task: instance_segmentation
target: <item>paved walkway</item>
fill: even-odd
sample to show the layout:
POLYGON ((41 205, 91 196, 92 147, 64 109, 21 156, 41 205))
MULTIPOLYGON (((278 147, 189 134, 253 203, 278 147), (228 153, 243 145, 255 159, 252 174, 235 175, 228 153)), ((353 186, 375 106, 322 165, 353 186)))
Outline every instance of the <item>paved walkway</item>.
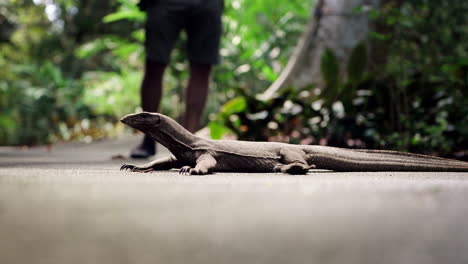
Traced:
POLYGON ((248 174, 226 173, 204 176, 181 176, 175 171, 141 174, 118 171, 123 160, 111 160, 112 156, 126 153, 139 139, 130 138, 87 145, 71 144, 56 146, 50 151, 44 148, 26 150, 0 147, 0 263, 66 264, 71 263, 205 263, 355 263, 363 264, 468 263, 468 173, 351 173, 311 172, 303 177, 277 174, 248 174))

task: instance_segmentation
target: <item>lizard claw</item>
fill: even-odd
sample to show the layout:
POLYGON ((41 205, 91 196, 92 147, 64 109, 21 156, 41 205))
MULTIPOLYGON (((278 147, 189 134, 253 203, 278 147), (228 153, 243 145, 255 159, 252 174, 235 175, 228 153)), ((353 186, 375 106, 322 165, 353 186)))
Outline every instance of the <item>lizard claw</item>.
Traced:
POLYGON ((303 174, 307 174, 308 170, 316 167, 314 166, 316 165, 310 165, 297 162, 295 162, 283 166, 280 168, 281 172, 290 174, 295 175, 303 174))
POLYGON ((208 170, 200 169, 198 169, 194 168, 196 169, 191 169, 190 174, 193 175, 204 175, 208 174, 208 170))
POLYGON ((273 168, 273 172, 281 172, 295 175, 300 174, 308 174, 306 173, 310 170, 308 169, 315 169, 315 165, 311 165, 305 164, 298 162, 294 162, 286 165, 279 164, 281 165, 277 165, 273 168))
POLYGON ((281 170, 284 165, 282 164, 278 164, 280 165, 276 165, 273 169, 273 172, 277 173, 281 172, 281 170))
POLYGON ((128 170, 133 171, 133 170, 136 166, 128 164, 125 164, 121 166, 120 170, 128 170))
POLYGON ((125 164, 119 169, 122 170, 128 170, 132 172, 140 172, 145 173, 154 171, 154 169, 150 167, 151 168, 142 167, 138 167, 133 165, 125 164))
POLYGON ((179 174, 185 174, 183 175, 187 174, 191 174, 190 173, 192 169, 190 166, 186 166, 182 167, 179 171, 179 174))

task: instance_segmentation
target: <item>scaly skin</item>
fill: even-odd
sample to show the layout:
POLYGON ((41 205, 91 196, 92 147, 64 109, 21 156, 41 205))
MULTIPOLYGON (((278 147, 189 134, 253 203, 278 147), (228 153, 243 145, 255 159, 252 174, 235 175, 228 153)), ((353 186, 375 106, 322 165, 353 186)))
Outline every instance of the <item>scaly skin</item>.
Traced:
POLYGON ((143 113, 127 115, 121 121, 126 124, 141 131, 150 136, 156 141, 168 148, 173 155, 167 158, 158 159, 145 165, 139 167, 132 165, 123 165, 120 170, 130 170, 136 172, 147 172, 180 168, 180 173, 186 174, 199 175, 207 174, 215 171, 236 172, 280 172, 292 174, 306 174, 309 169, 314 168, 338 171, 468 171, 468 163, 464 162, 417 154, 392 151, 376 150, 356 150, 322 146, 306 145, 297 145, 269 142, 257 142, 222 140, 210 140, 199 138, 185 129, 175 121, 163 114, 143 112, 143 113))

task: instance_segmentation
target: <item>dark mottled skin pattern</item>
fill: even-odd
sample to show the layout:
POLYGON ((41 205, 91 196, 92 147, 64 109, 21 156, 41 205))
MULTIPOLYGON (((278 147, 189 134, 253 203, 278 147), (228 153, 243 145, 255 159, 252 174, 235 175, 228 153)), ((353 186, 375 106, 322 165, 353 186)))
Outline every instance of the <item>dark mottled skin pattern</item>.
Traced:
POLYGON ((120 121, 149 135, 155 140, 169 149, 173 156, 156 160, 140 167, 132 165, 123 165, 121 169, 127 169, 137 172, 149 172, 157 170, 165 170, 175 168, 181 168, 180 173, 199 174, 205 174, 215 171, 238 172, 281 172, 293 174, 305 174, 310 168, 327 169, 337 171, 468 171, 468 163, 464 162, 417 154, 392 151, 376 150, 356 150, 314 145, 297 145, 269 142, 257 142, 222 140, 209 140, 200 138, 189 132, 171 118, 161 114, 145 112, 126 116, 120 121))

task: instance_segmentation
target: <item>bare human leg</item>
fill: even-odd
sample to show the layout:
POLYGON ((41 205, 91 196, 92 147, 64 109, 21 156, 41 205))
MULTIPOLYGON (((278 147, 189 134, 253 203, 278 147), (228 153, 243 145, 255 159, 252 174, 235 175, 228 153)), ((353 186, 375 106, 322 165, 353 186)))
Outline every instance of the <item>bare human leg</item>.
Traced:
POLYGON ((183 121, 183 126, 191 132, 195 132, 199 128, 199 124, 201 116, 205 107, 208 92, 210 77, 211 70, 212 66, 209 64, 204 64, 190 63, 190 76, 188 85, 186 93, 186 106, 185 113, 183 121))
MULTIPOLYGON (((164 73, 167 64, 157 62, 149 60, 146 60, 145 65, 145 69, 144 76, 142 81, 140 93, 141 97, 141 104, 144 111, 153 112, 157 112, 159 108, 160 103, 162 96, 162 85, 164 73)), ((143 141, 135 148, 131 152, 130 156, 133 158, 147 158, 155 154, 155 144, 154 140, 149 137, 145 135, 143 141)))

